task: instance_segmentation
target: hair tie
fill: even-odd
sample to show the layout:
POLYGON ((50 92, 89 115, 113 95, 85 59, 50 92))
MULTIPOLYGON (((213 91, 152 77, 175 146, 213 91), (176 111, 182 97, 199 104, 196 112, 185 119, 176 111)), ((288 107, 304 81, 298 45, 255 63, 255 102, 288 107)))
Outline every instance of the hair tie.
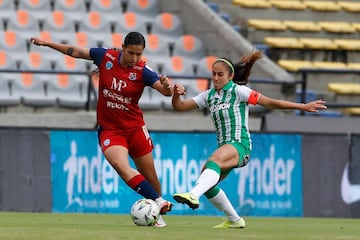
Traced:
POLYGON ((234 69, 233 65, 227 60, 222 58, 220 58, 215 61, 221 61, 227 64, 227 66, 228 64, 233 73, 235 72, 234 69))

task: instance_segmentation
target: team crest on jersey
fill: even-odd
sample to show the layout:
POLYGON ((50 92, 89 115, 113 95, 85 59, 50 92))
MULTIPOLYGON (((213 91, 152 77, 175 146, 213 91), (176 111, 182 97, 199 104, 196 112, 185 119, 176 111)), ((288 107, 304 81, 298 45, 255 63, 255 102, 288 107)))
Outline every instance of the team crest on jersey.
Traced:
POLYGON ((129 79, 132 80, 136 80, 137 74, 132 72, 129 74, 129 79))
POLYGON ((113 63, 109 61, 107 62, 106 62, 105 66, 107 70, 111 69, 113 67, 113 63))

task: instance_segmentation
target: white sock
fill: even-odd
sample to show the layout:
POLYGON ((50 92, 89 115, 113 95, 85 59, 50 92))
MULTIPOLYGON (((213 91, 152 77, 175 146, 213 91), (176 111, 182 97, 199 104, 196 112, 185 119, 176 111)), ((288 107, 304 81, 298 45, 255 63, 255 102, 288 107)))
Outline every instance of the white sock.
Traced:
POLYGON ((201 174, 198 179, 195 186, 190 192, 191 193, 195 195, 198 198, 206 192, 211 188, 217 184, 220 178, 220 175, 215 171, 211 169, 205 169, 201 174))
POLYGON ((229 221, 234 222, 236 222, 240 220, 240 216, 238 215, 236 211, 227 197, 225 193, 221 188, 217 195, 210 199, 209 200, 218 210, 225 213, 229 221))

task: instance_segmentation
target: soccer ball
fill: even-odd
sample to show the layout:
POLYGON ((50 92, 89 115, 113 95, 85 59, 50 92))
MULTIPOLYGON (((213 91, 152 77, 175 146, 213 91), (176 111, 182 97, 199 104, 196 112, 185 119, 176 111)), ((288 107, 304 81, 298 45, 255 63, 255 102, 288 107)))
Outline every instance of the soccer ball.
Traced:
POLYGON ((140 199, 133 204, 131 208, 131 218, 134 223, 139 226, 154 226, 158 219, 160 212, 160 208, 157 203, 153 200, 149 199, 140 199))

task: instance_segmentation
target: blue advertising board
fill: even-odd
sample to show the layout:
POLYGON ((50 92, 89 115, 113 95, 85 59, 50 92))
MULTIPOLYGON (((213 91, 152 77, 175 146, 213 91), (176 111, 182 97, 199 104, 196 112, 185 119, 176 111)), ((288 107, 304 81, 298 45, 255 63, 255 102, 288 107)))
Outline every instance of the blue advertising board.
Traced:
MULTIPOLYGON (((51 165, 53 196, 53 212, 74 212, 129 213, 132 203, 141 197, 126 185, 107 162, 98 146, 96 131, 51 131, 50 139, 51 151, 51 165)), ((302 204, 301 136, 292 134, 252 134, 253 150, 249 164, 241 169, 235 169, 220 185, 226 193, 230 200, 241 215, 260 216, 302 216, 303 209, 302 204)), ((194 185, 206 160, 216 148, 215 133, 185 133, 151 132, 154 145, 153 153, 157 172, 162 186, 163 197, 172 201, 172 195, 177 192, 189 191, 194 185)), ((181 204, 175 204, 172 214, 191 214, 214 215, 222 214, 213 207, 205 197, 200 198, 200 208, 194 211, 181 204)))

